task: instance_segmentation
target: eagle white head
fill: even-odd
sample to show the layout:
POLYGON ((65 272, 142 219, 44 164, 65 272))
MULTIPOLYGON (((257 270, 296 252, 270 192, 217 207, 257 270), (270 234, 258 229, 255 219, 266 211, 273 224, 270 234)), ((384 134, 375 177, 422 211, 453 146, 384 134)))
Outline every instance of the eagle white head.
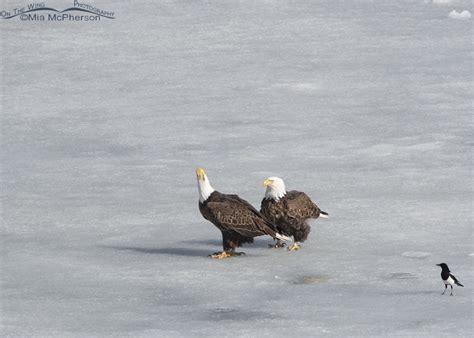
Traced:
POLYGON ((205 173, 204 169, 200 168, 196 168, 196 174, 198 186, 199 196, 199 201, 202 203, 208 199, 211 194, 215 191, 211 185, 207 176, 205 173))
POLYGON ((266 188, 265 197, 267 199, 272 199, 276 201, 278 201, 283 197, 286 195, 286 190, 284 181, 280 178, 276 177, 268 177, 263 183, 263 184, 266 188))

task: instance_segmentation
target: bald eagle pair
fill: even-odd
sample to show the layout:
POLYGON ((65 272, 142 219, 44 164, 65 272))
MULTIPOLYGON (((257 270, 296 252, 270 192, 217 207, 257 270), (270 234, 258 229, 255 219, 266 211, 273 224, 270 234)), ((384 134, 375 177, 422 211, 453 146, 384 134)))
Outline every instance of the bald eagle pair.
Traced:
POLYGON ((223 194, 213 189, 205 172, 202 168, 196 168, 199 194, 199 209, 204 218, 211 222, 222 232, 223 244, 223 251, 212 254, 210 257, 219 259, 244 254, 234 250, 244 243, 252 243, 255 236, 268 235, 278 241, 275 247, 283 247, 282 241, 291 241, 290 235, 294 237, 294 243, 289 247, 290 251, 299 249, 298 242, 303 242, 308 236, 310 228, 306 221, 311 218, 328 217, 327 213, 320 210, 305 193, 296 191, 287 192, 283 180, 276 177, 271 177, 265 180, 266 192, 261 204, 260 213, 251 204, 236 195, 223 194))

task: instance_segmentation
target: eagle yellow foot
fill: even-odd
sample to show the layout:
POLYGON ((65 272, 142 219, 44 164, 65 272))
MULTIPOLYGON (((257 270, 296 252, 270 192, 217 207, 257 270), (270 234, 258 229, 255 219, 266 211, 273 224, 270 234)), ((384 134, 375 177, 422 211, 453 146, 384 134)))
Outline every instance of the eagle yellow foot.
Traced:
POLYGON ((294 243, 288 247, 288 250, 291 251, 296 251, 300 249, 301 247, 296 243, 294 243))
POLYGON ((209 255, 210 258, 215 259, 221 259, 228 258, 234 256, 238 256, 245 255, 245 253, 243 252, 221 251, 223 252, 217 252, 211 255, 209 255))

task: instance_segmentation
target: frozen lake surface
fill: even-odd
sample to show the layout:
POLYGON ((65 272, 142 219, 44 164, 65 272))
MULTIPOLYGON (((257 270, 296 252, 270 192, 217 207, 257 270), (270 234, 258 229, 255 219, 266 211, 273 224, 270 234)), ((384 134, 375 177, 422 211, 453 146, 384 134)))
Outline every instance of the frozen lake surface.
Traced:
MULTIPOLYGON (((449 18, 449 12, 474 11, 471 1, 409 1, 139 1, 129 4, 101 0, 93 5, 115 12, 116 19, 97 22, 25 22, 17 19, 1 20, 1 135, 2 139, 1 332, 2 336, 263 337, 310 336, 347 336, 472 337, 474 271, 472 225, 472 89, 473 72, 472 19, 449 18), (306 191, 332 218, 314 221, 310 238, 297 253, 266 248, 272 239, 263 237, 242 249, 248 255, 221 261, 210 260, 206 255, 221 249, 220 232, 200 216, 194 167, 204 166, 214 187, 222 192, 236 193, 258 207, 263 196, 262 180, 271 175, 285 178, 288 188, 306 191), (465 287, 455 287, 455 297, 441 296, 443 288, 437 263, 446 262, 465 287)), ((18 1, 2 1, 4 9, 19 6, 18 1)), ((64 2, 48 1, 48 6, 64 8, 64 2)))

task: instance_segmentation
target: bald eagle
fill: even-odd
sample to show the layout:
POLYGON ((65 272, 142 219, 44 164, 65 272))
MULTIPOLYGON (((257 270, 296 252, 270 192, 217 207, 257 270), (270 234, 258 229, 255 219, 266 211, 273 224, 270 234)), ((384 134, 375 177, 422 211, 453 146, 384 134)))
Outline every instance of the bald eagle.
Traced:
MULTIPOLYGON (((275 177, 271 177, 262 182, 266 189, 265 196, 261 203, 261 214, 269 221, 277 226, 277 231, 288 236, 293 236, 294 242, 289 248, 289 250, 298 250, 300 247, 297 242, 304 242, 307 238, 310 231, 310 227, 307 222, 308 219, 321 217, 322 218, 328 218, 328 213, 321 211, 317 205, 303 192, 295 191, 286 191, 285 184, 281 178, 275 177)), ((284 246, 279 240, 274 247, 280 247, 284 246)))
POLYGON ((277 233, 273 224, 267 220, 249 203, 236 195, 223 194, 213 189, 203 169, 197 167, 196 172, 199 194, 199 209, 204 218, 212 223, 222 232, 223 244, 223 251, 214 253, 209 257, 219 259, 244 254, 244 253, 234 251, 244 243, 252 243, 254 237, 265 235, 269 235, 278 240, 282 240, 291 241, 291 238, 277 233))

